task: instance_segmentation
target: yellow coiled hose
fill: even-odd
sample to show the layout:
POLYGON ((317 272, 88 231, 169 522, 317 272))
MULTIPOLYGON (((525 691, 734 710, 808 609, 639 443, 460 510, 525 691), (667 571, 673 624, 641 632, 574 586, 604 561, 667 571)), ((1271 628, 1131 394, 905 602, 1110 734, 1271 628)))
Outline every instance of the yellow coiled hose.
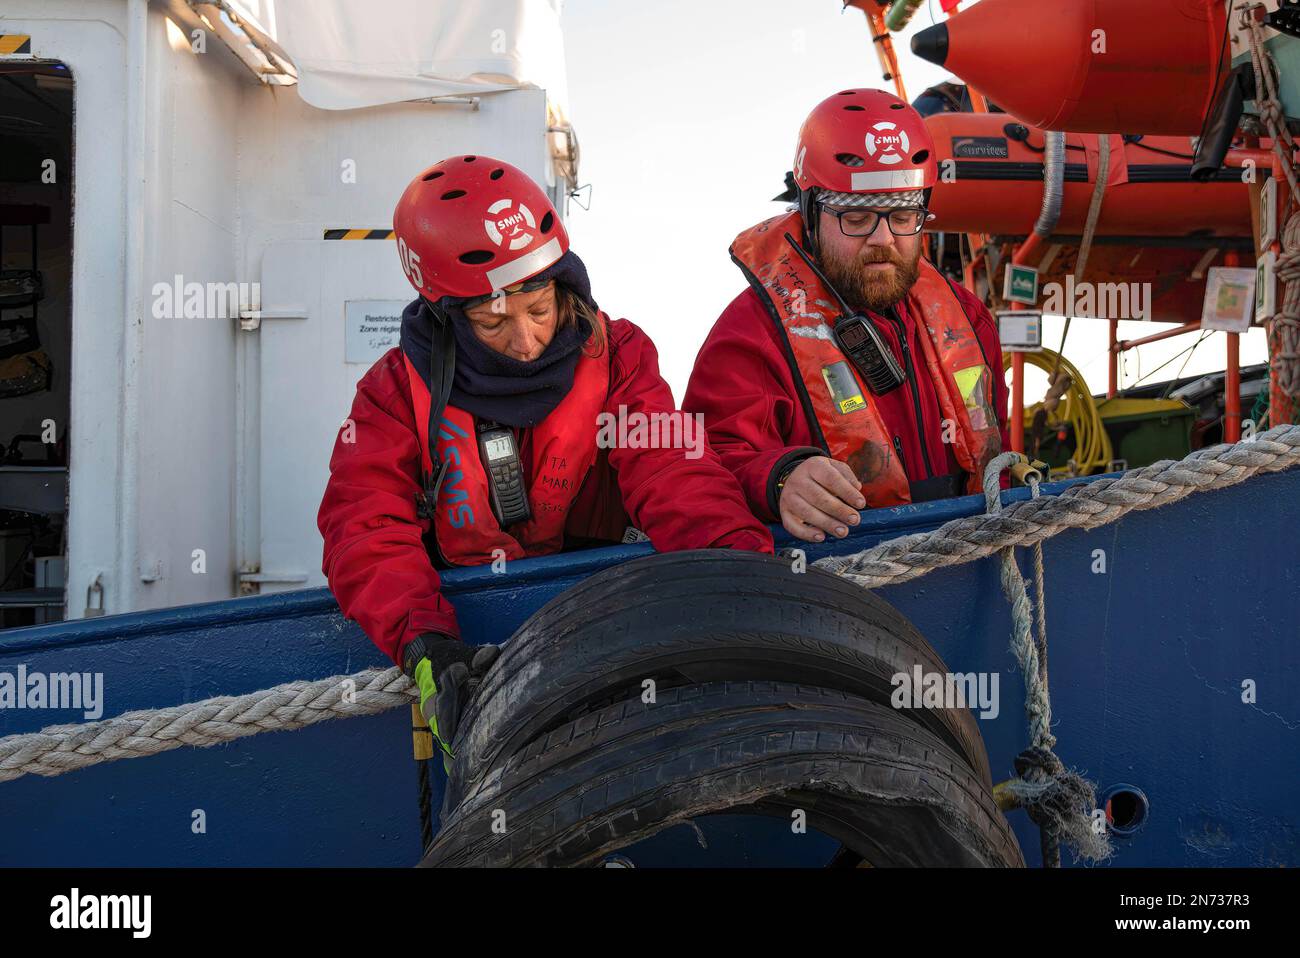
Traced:
MULTIPOLYGON (((1073 474, 1084 475, 1105 470, 1113 459, 1113 450, 1097 404, 1078 369, 1063 356, 1059 356, 1059 370, 1070 377, 1070 384, 1062 396, 1054 412, 1048 413, 1048 429, 1054 430, 1064 423, 1068 423, 1072 428, 1075 440, 1075 449, 1071 459, 1074 464, 1073 474)), ((1044 370, 1050 377, 1058 362, 1058 352, 1044 348, 1041 352, 1023 354, 1027 363, 1044 370)), ((1024 412, 1024 428, 1028 436, 1035 414, 1044 404, 1040 402, 1026 408, 1024 412)), ((1011 367, 1012 353, 1003 353, 1004 372, 1011 367)))

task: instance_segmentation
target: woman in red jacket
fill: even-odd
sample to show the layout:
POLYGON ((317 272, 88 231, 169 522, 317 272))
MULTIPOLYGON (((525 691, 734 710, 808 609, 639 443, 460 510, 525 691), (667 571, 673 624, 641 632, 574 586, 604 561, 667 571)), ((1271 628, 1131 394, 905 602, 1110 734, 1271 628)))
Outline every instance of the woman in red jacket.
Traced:
POLYGON ((612 320, 596 307, 583 263, 569 248, 568 234, 545 194, 518 168, 485 156, 456 156, 436 164, 411 181, 395 208, 394 227, 401 266, 420 296, 404 310, 400 346, 386 353, 359 382, 352 409, 336 440, 318 522, 324 541, 323 570, 344 614, 417 681, 426 717, 446 752, 462 697, 493 661, 495 647, 467 648, 460 640, 454 610, 440 591, 439 569, 548 554, 583 545, 621 541, 629 524, 644 532, 659 551, 713 547, 772 552, 771 533, 749 511, 739 485, 674 403, 648 336, 626 319, 612 320), (649 440, 611 441, 613 423, 671 422, 679 426, 675 448, 649 440))

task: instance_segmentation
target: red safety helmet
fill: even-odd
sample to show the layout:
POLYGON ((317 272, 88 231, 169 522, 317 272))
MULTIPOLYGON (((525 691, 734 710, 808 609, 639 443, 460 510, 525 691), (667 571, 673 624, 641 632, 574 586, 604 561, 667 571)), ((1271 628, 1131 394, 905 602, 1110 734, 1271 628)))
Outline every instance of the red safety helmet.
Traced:
POLYGON ((933 140, 920 114, 902 99, 878 89, 847 89, 823 100, 808 116, 800 129, 793 168, 795 180, 801 193, 816 189, 839 193, 876 193, 932 189, 938 177, 933 140))
POLYGON ((540 273, 558 261, 569 249, 569 236, 548 197, 527 174, 508 163, 481 155, 466 155, 447 158, 419 174, 406 188, 394 209, 393 223, 402 270, 420 295, 434 302, 445 296, 464 298, 485 296, 516 285, 540 273))

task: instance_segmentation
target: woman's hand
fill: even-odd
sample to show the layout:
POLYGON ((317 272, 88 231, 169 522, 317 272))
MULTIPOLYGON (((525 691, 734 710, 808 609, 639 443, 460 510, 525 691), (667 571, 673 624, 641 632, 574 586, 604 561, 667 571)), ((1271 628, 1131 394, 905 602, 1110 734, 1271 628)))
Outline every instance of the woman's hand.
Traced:
POLYGON ((458 639, 434 633, 424 633, 410 643, 404 651, 403 669, 415 682, 419 691, 421 711, 444 755, 444 765, 453 757, 452 744, 458 728, 460 715, 500 653, 500 647, 495 645, 470 646, 458 639))
POLYGON ((807 542, 822 542, 827 534, 842 538, 848 534, 848 527, 860 522, 859 510, 865 508, 866 502, 860 491, 860 484, 850 467, 845 463, 822 456, 815 456, 802 461, 787 477, 780 493, 779 504, 782 525, 792 535, 807 542))

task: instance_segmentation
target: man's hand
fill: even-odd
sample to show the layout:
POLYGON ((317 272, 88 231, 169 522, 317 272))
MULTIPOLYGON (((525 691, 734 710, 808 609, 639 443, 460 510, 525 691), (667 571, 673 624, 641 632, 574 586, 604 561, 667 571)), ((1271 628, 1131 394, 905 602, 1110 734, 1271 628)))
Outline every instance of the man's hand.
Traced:
POLYGON ((476 691, 484 676, 500 654, 500 647, 495 645, 469 646, 457 639, 434 633, 426 633, 409 643, 404 653, 404 670, 416 682, 420 695, 421 711, 445 757, 444 764, 454 756, 451 747, 456 733, 461 712, 476 691))
POLYGON ((866 502, 860 491, 860 483, 847 464, 821 455, 802 461, 788 476, 780 492, 779 505, 782 524, 791 535, 808 542, 822 542, 827 534, 842 538, 848 534, 848 527, 859 523, 859 510, 865 508, 866 502))

